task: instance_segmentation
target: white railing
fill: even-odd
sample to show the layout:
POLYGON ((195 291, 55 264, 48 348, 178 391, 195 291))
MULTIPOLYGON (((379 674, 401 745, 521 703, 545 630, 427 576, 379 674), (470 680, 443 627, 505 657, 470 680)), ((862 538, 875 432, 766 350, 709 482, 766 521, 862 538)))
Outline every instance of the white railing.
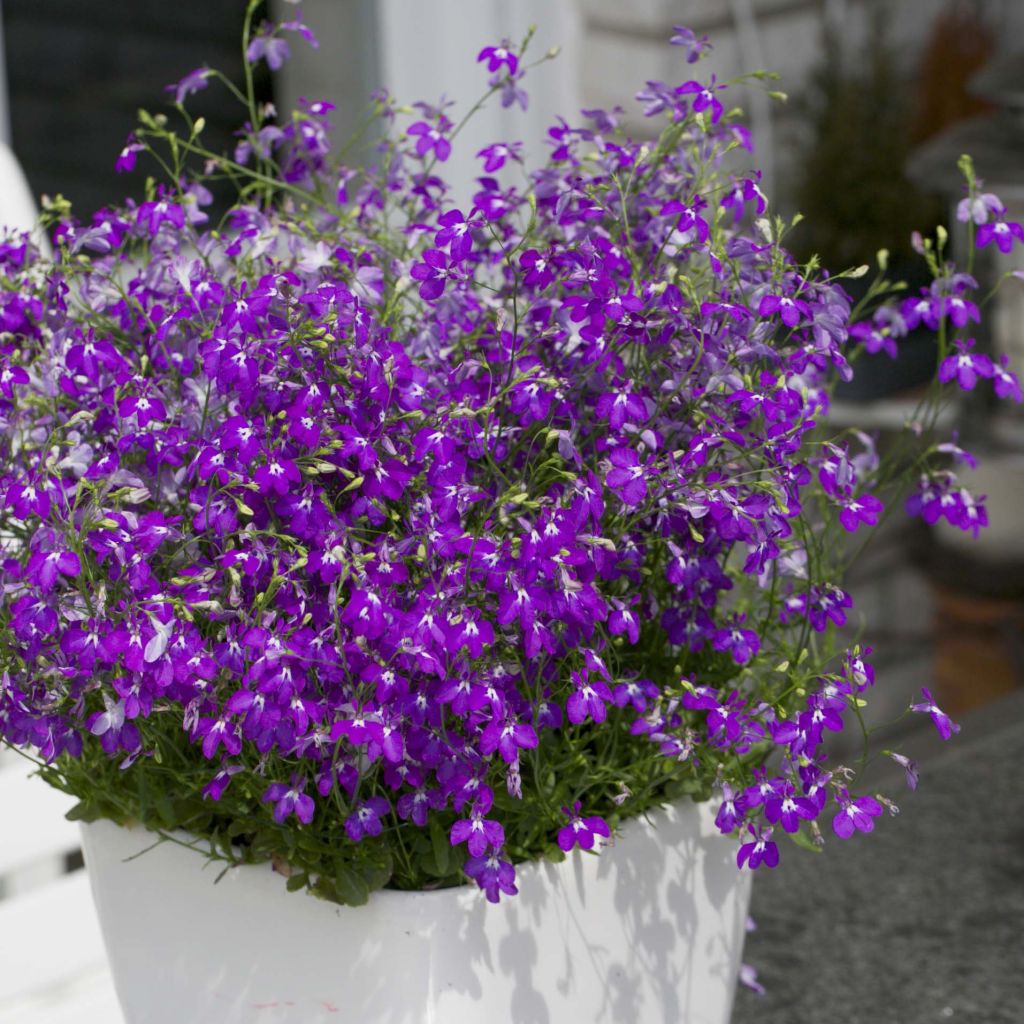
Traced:
MULTIPOLYGON (((33 763, 14 752, 0 746, 0 1024, 120 1024, 122 1018, 112 984, 86 873, 82 869, 78 827, 64 817, 76 801, 32 776, 33 763)), ((0 139, 0 226, 29 231, 35 222, 35 204, 16 158, 0 139)), ((4 81, 0 62, 0 85, 4 81)))
POLYGON ((31 775, 32 765, 14 753, 0 750, 0 809, 4 826, 0 839, 0 1024, 118 1024, 122 1020, 108 967, 86 873, 81 869, 79 828, 64 817, 75 801, 31 775))

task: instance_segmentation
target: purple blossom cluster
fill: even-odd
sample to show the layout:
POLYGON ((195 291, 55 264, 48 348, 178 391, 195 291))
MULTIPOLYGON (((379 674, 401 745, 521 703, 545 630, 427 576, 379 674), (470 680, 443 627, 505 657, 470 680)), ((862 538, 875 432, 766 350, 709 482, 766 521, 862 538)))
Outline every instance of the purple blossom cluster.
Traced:
MULTIPOLYGON (((0 527, 2 531, 0 737, 37 753, 74 793, 118 814, 241 839, 287 861, 321 895, 354 903, 374 885, 423 886, 470 876, 492 901, 515 892, 515 862, 547 853, 599 847, 620 819, 684 792, 719 797, 718 828, 739 838, 739 864, 775 866, 774 830, 819 838, 823 816, 839 839, 871 829, 881 807, 825 749, 875 681, 866 652, 834 642, 852 604, 833 555, 844 535, 877 525, 889 500, 870 437, 827 433, 830 381, 849 377, 852 350, 889 351, 918 322, 941 334, 939 380, 970 389, 983 379, 1019 402, 1017 378, 957 333, 978 321, 973 279, 944 265, 929 293, 883 306, 856 325, 841 280, 796 264, 782 246, 782 224, 767 221, 758 173, 725 171, 723 155, 750 145, 713 81, 648 82, 638 97, 647 116, 665 123, 657 142, 631 141, 612 112, 587 111, 587 127, 553 126, 547 160, 516 185, 500 174, 522 149, 514 140, 484 148, 476 193, 457 206, 437 170, 460 140, 445 111, 422 103, 404 131, 390 98, 378 101, 387 136, 376 167, 347 169, 330 158, 327 103, 309 103, 284 121, 252 106, 232 158, 203 152, 194 132, 182 146, 248 182, 220 228, 211 227, 202 175, 154 186, 143 200, 54 226, 55 260, 48 264, 23 236, 0 244, 0 527), (180 786, 197 799, 177 818, 160 817, 145 794, 180 786)), ((923 436, 910 511, 976 531, 984 505, 956 486, 942 446, 923 436)), ((508 41, 480 51, 492 92, 517 97, 527 65, 508 41)), ((288 54, 280 27, 264 26, 247 40, 248 59, 276 65, 288 54)), ((150 119, 129 139, 118 166, 167 141, 166 129, 150 119)), ((965 209, 980 227, 1003 224, 1001 204, 972 188, 965 209)), ((173 87, 176 103, 214 79, 204 68, 173 87)), ((698 60, 708 43, 677 28, 686 63, 698 60)), ((953 728, 926 691, 923 705, 945 738, 953 728)), ((1021 239, 1010 224, 991 239, 1021 239)))

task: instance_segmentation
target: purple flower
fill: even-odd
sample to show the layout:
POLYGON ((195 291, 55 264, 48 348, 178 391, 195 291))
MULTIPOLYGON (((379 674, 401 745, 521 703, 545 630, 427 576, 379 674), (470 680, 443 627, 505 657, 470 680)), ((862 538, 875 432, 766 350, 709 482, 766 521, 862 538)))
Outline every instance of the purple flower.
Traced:
POLYGON ((182 104, 187 97, 208 87, 210 77, 213 73, 209 68, 203 67, 192 71, 176 83, 166 86, 166 91, 174 92, 174 100, 176 104, 182 104))
POLYGON ((779 792, 775 792, 765 801, 764 812, 766 820, 772 824, 780 823, 787 833, 795 833, 799 828, 801 820, 810 820, 817 817, 818 810, 812 801, 806 797, 795 795, 791 786, 787 785, 779 792))
POLYGON ((777 313, 784 324, 789 327, 796 327, 802 319, 810 316, 810 308, 806 302, 783 295, 768 294, 762 299, 758 308, 758 316, 765 317, 777 313))
POLYGON ((468 258, 472 250, 472 231, 474 224, 472 220, 465 218, 460 210, 450 210, 441 216, 438 220, 440 228, 435 237, 435 244, 442 248, 448 248, 453 262, 463 262, 468 258))
POLYGON ((607 715, 607 703, 612 702, 612 693, 607 684, 599 679, 590 679, 584 673, 572 672, 572 678, 576 688, 566 703, 566 711, 569 721, 574 724, 579 724, 590 718, 596 725, 604 722, 607 715))
POLYGON ((486 173, 492 174, 503 168, 508 160, 513 160, 521 164, 522 143, 517 142, 511 143, 495 143, 480 150, 476 155, 484 161, 484 169, 486 173))
POLYGON ((516 721, 514 717, 510 716, 505 718, 493 717, 480 735, 480 752, 486 756, 497 751, 507 764, 517 764, 520 750, 536 749, 539 741, 536 731, 531 724, 516 721))
MULTIPOLYGON (((972 464, 956 440, 934 436, 934 388, 894 470, 865 433, 840 427, 829 413, 832 381, 850 378, 857 352, 895 352, 911 328, 963 333, 981 317, 975 278, 933 259, 934 282, 905 299, 854 305, 841 277, 795 263, 776 238, 747 223, 767 210, 757 170, 735 175, 729 151, 752 145, 748 131, 726 121, 721 85, 644 83, 642 109, 663 122, 636 139, 612 102, 552 125, 546 158, 507 174, 524 147, 501 139, 477 153, 484 170, 460 207, 444 172, 455 132, 450 103, 414 104, 407 134, 395 100, 379 92, 376 160, 331 154, 331 103, 305 100, 280 115, 260 103, 238 130, 231 160, 187 161, 179 175, 85 221, 55 213, 53 262, 25 234, 0 239, 0 623, 0 741, 24 747, 87 785, 97 758, 111 757, 124 772, 101 773, 126 809, 140 810, 136 758, 173 760, 225 821, 250 821, 257 850, 295 832, 288 859, 303 877, 353 867, 362 878, 417 889, 460 862, 492 901, 516 891, 512 860, 609 838, 612 810, 629 815, 645 800, 636 775, 714 788, 718 830, 738 837, 740 866, 775 865, 774 831, 821 839, 817 823, 834 798, 839 830, 857 831, 875 818, 870 798, 850 799, 825 752, 874 680, 866 652, 818 643, 815 635, 843 630, 852 605, 837 552, 820 528, 873 531, 884 517, 876 480, 897 482, 903 467, 918 466, 907 512, 976 534, 986 522, 985 505, 955 481, 956 463, 972 464), (212 181, 238 191, 210 222, 212 181), (252 817, 252 794, 263 794, 268 813, 252 817), (158 720, 166 743, 144 750, 158 720)), ((989 377, 996 398, 1022 398, 1012 370, 961 341, 944 356, 939 376, 966 389, 989 377)), ((502 104, 525 104, 522 62, 505 41, 479 53, 502 104)), ((1021 240, 1001 204, 973 185, 960 214, 1001 247, 1021 240)), ((298 22, 256 27, 245 58, 279 68, 298 22)), ((201 67, 171 88, 180 104, 217 74, 201 67)), ((672 40, 691 63, 707 50, 707 41, 680 27, 672 40)), ((147 121, 117 160, 127 170, 153 134, 147 121)), ((945 736, 956 728, 925 696, 927 710, 945 736)))
POLYGON ((382 797, 374 796, 358 803, 355 809, 345 820, 344 826, 347 836, 354 842, 358 842, 368 836, 372 837, 379 836, 383 830, 382 818, 389 812, 390 808, 387 800, 382 797))
POLYGON ((51 500, 49 492, 44 483, 12 483, 8 489, 5 500, 6 506, 12 510, 17 518, 24 521, 33 515, 45 520, 49 515, 51 508, 51 500))
POLYGON ((648 417, 647 406, 642 397, 633 393, 627 383, 622 389, 605 393, 598 397, 595 407, 595 412, 598 417, 608 420, 609 426, 612 430, 619 431, 626 422, 643 423, 648 417))
POLYGON ((1009 369, 1009 355, 1003 354, 998 365, 993 365, 994 390, 997 396, 1002 399, 1008 399, 1020 403, 1024 400, 1019 379, 1015 373, 1009 369))
POLYGON ((722 802, 716 815, 715 824, 723 834, 730 834, 742 823, 745 817, 745 804, 743 794, 735 794, 731 786, 727 783, 723 783, 722 790, 722 802))
POLYGON ((1024 243, 1024 227, 1019 222, 998 220, 986 222, 977 227, 976 245, 979 249, 985 247, 994 241, 1001 252, 1007 254, 1011 252, 1015 241, 1024 243))
POLYGON ((755 206, 755 213, 759 216, 764 213, 767 207, 767 201, 759 186, 760 176, 759 171, 754 178, 748 178, 737 181, 732 189, 724 195, 720 201, 721 207, 732 211, 734 222, 738 222, 743 216, 749 203, 753 202, 755 206))
POLYGON ((78 577, 82 572, 82 565, 79 557, 75 552, 64 550, 37 551, 32 554, 26 566, 26 575, 30 578, 44 591, 49 591, 54 588, 60 576, 78 577))
POLYGON ((759 996, 764 996, 767 992, 766 988, 758 980, 758 972, 753 966, 741 962, 739 970, 739 982, 759 996))
POLYGON ((930 715, 934 724, 942 739, 947 740, 955 733, 960 731, 960 725, 953 722, 951 718, 938 707, 929 689, 922 687, 921 691, 925 699, 924 702, 910 705, 910 710, 919 713, 925 713, 930 715))
POLYGON ((469 819, 460 819, 453 824, 450 833, 450 841, 453 846, 465 842, 471 857, 482 857, 489 847, 496 851, 503 846, 505 839, 504 829, 497 820, 484 818, 484 812, 477 807, 472 813, 469 819))
POLYGON ((693 110, 698 113, 707 110, 711 110, 710 119, 712 124, 718 123, 725 109, 715 94, 725 88, 716 84, 716 79, 713 74, 710 84, 705 85, 696 81, 690 81, 678 87, 675 91, 677 95, 690 95, 694 96, 692 103, 693 110))
POLYGON ((433 126, 423 121, 416 122, 409 127, 407 131, 408 135, 417 137, 415 152, 417 156, 424 157, 433 151, 437 160, 443 162, 447 160, 451 153, 451 144, 445 134, 453 127, 452 123, 441 114, 437 124, 433 126))
POLYGON ((612 450, 609 457, 612 467, 607 474, 605 480, 608 487, 617 493, 625 505, 634 506, 639 505, 647 494, 647 485, 645 479, 646 466, 640 462, 638 454, 632 448, 618 447, 612 450))
POLYGON ((302 824, 310 824, 313 818, 315 809, 313 798, 303 792, 307 781, 304 777, 293 775, 290 784, 274 783, 268 787, 261 798, 263 802, 274 803, 273 819, 281 825, 293 812, 302 824))
POLYGON ((748 828, 751 839, 741 845, 737 853, 737 866, 741 868, 746 866, 753 870, 763 865, 769 868, 773 868, 777 866, 779 859, 778 847, 775 842, 771 841, 772 829, 756 827, 751 823, 748 828))
POLYGON ((833 817, 832 825, 835 835, 842 839, 850 838, 855 831, 870 832, 875 828, 873 818, 883 814, 883 808, 874 798, 866 796, 851 800, 846 790, 842 790, 837 798, 841 809, 833 817))
POLYGON ((120 173, 127 173, 133 171, 136 165, 138 154, 146 149, 145 145, 138 142, 134 133, 129 135, 115 162, 115 172, 120 173))
POLYGON ((230 765, 217 772, 203 788, 203 798, 219 801, 228 786, 232 777, 245 770, 242 765, 230 765))
POLYGON ((195 727, 193 738, 202 737, 201 749, 204 757, 211 760, 216 754, 219 747, 223 746, 229 755, 236 756, 241 752, 242 740, 238 726, 234 723, 222 717, 216 718, 200 718, 195 727))
POLYGON ((999 198, 991 193, 980 193, 960 200, 957 207, 957 219, 962 222, 972 221, 977 225, 986 224, 992 215, 1001 216, 1006 210, 999 198))
POLYGON ((506 67, 510 76, 514 76, 518 68, 518 58, 512 50, 511 45, 507 39, 503 39, 499 46, 489 46, 482 49, 477 57, 477 62, 487 62, 487 70, 492 73, 497 71, 502 67, 506 67))
POLYGON ((670 45, 682 47, 688 63, 695 63, 712 48, 707 36, 702 36, 698 38, 692 30, 684 26, 676 25, 673 29, 673 34, 670 39, 670 45))
POLYGON ((291 54, 287 43, 278 33, 283 30, 294 31, 300 34, 313 48, 317 48, 318 42, 315 36, 308 27, 296 21, 287 21, 275 26, 266 22, 249 43, 246 53, 246 59, 251 64, 257 63, 261 58, 265 60, 272 71, 279 71, 291 54))
POLYGON ((449 280, 457 278, 456 262, 439 249, 428 249, 423 254, 423 262, 414 264, 410 269, 410 277, 421 282, 419 292, 421 298, 430 301, 437 299, 443 294, 449 280))
POLYGON ((495 851, 489 855, 469 857, 463 866, 464 873, 475 881, 491 903, 498 903, 501 894, 516 895, 518 890, 515 884, 515 870, 512 864, 502 859, 499 852, 495 851))
POLYGON ((743 616, 739 616, 731 626, 715 631, 712 641, 712 646, 715 651, 728 651, 738 665, 745 665, 757 655, 760 649, 760 639, 756 631, 742 628, 743 616))
POLYGON ((995 368, 987 355, 972 352, 974 339, 956 341, 957 353, 944 359, 939 368, 938 379, 943 383, 947 383, 955 379, 960 388, 964 390, 972 390, 980 378, 992 378, 995 374, 995 368))
POLYGON ((528 93, 517 84, 523 77, 525 72, 521 71, 517 74, 509 74, 504 76, 499 73, 491 77, 488 84, 493 88, 498 88, 500 93, 500 103, 503 108, 508 108, 517 105, 524 111, 528 109, 528 93))
POLYGON ((569 818, 569 824, 559 830, 557 840, 559 846, 564 852, 568 852, 578 845, 583 850, 592 850, 598 837, 610 838, 610 829, 604 819, 598 816, 581 817, 581 803, 576 800, 571 811, 568 807, 562 807, 562 812, 569 818))
POLYGON ((916 763, 900 753, 888 752, 889 757, 904 768, 908 787, 912 790, 917 789, 918 779, 918 772, 916 763))
POLYGON ((860 525, 876 526, 884 509, 883 503, 875 497, 869 494, 863 494, 856 498, 849 498, 843 501, 839 517, 844 528, 850 532, 855 532, 860 525))
POLYGON ((286 495, 301 478, 300 472, 294 462, 289 459, 281 458, 270 458, 267 462, 257 467, 252 475, 260 494, 269 494, 286 495))

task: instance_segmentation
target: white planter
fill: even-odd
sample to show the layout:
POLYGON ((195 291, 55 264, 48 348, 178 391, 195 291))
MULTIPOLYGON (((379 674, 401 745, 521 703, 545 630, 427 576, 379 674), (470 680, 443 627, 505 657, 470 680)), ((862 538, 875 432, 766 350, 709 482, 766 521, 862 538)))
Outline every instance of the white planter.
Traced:
POLYGON ((597 856, 575 853, 564 862, 521 865, 517 869, 520 894, 491 906, 474 887, 415 893, 380 890, 361 908, 342 907, 285 891, 283 879, 267 866, 232 867, 216 886, 212 884, 224 866, 167 841, 128 861, 155 841, 153 834, 100 822, 83 826, 84 853, 118 992, 128 1024, 572 1024, 680 1024, 728 1024, 745 928, 750 876, 735 869, 735 844, 717 835, 708 805, 686 803, 628 824, 621 838, 597 856))

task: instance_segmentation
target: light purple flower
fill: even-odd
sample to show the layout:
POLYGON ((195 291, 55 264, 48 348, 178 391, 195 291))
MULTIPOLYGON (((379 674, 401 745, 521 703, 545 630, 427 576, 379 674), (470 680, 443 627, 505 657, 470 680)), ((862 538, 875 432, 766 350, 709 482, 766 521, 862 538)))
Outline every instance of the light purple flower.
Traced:
POLYGON ((670 40, 670 45, 682 47, 688 63, 694 63, 711 50, 711 44, 707 36, 702 36, 698 38, 692 30, 685 26, 675 25, 670 40))
POLYGON ((925 699, 924 702, 910 705, 910 710, 919 713, 929 714, 939 734, 943 740, 948 740, 954 734, 960 732, 960 726, 938 707, 929 689, 922 687, 921 692, 925 699))
POLYGON ((182 104, 187 97, 208 87, 210 78, 213 73, 209 68, 204 67, 193 70, 176 83, 166 86, 166 90, 174 93, 174 100, 176 104, 182 104))

